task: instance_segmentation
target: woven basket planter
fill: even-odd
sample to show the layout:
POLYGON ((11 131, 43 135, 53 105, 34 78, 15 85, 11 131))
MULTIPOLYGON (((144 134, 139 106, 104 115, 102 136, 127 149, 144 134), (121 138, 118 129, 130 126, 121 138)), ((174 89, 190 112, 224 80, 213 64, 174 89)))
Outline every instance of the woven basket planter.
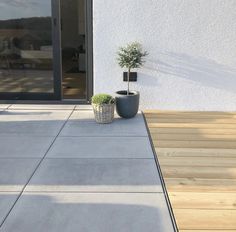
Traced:
POLYGON ((107 124, 112 122, 114 118, 114 114, 115 104, 104 104, 102 105, 92 104, 96 122, 99 123, 103 124, 107 124))

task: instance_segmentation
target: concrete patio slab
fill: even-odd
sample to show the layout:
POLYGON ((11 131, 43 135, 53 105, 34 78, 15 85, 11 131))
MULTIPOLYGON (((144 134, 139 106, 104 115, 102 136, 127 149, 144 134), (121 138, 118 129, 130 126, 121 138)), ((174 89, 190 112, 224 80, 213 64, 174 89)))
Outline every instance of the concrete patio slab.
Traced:
POLYGON ((1 113, 0 128, 0 134, 5 134, 7 133, 20 135, 21 134, 31 134, 41 136, 39 135, 48 136, 53 136, 57 135, 65 122, 70 115, 71 111, 58 111, 60 110, 55 111, 25 110, 8 110, 1 113))
POLYGON ((22 135, 20 136, 12 134, 13 135, 5 134, 0 134, 0 158, 41 158, 43 157, 50 146, 54 139, 54 137, 34 137, 27 135, 22 135))
POLYGON ((75 108, 75 110, 92 110, 93 109, 91 105, 77 105, 75 108))
POLYGON ((0 109, 7 109, 10 105, 11 104, 0 104, 0 109))
POLYGON ((5 192, 6 196, 0 198, 0 222, 8 213, 13 205, 13 208, 0 228, 0 232, 40 232, 44 231, 57 232, 77 231, 100 232, 151 232, 155 231, 164 232, 172 232, 173 228, 159 175, 154 158, 145 123, 142 114, 138 114, 135 118, 127 120, 116 117, 113 124, 105 125, 97 124, 94 120, 93 111, 85 108, 81 110, 71 108, 63 109, 52 106, 30 106, 28 110, 24 106, 5 110, 0 113, 0 193, 5 192), (23 194, 17 199, 18 194, 23 194))
POLYGON ((130 194, 120 193, 119 194, 113 193, 108 194, 100 193, 93 194, 89 193, 84 194, 72 193, 24 193, 11 212, 9 216, 1 228, 1 232, 33 232, 40 232, 44 231, 57 232, 74 232, 72 231, 90 232, 152 232, 156 231, 161 232, 174 232, 163 194, 148 194, 134 193, 130 194))
POLYGON ((60 136, 148 136, 143 117, 140 113, 135 118, 129 119, 123 119, 116 117, 113 123, 109 124, 99 124, 94 121, 93 111, 75 111, 72 115, 64 128, 60 134, 60 136))
POLYGON ((0 192, 9 191, 9 192, 14 191, 21 191, 28 181, 30 177, 33 173, 39 162, 39 159, 0 159, 0 192))
POLYGON ((17 193, 5 192, 0 192, 0 223, 1 225, 3 221, 5 217, 6 217, 10 210, 17 198, 20 193, 21 192, 17 193))
MULTIPOLYGON (((80 110, 82 111, 76 110, 78 111, 74 111, 70 118, 70 120, 81 120, 79 121, 89 123, 91 122, 95 122, 93 110, 80 110)), ((114 117, 115 117, 116 120, 123 121, 130 121, 128 122, 136 124, 139 123, 143 123, 143 118, 141 112, 139 112, 136 116, 136 117, 129 119, 125 119, 121 118, 115 113, 114 117)))
POLYGON ((77 191, 100 192, 163 192, 159 177, 154 160, 150 159, 45 159, 42 163, 26 188, 26 191, 61 191, 66 192, 77 191))
MULTIPOLYGON (((54 105, 40 104, 14 104, 9 107, 10 110, 73 110, 75 107, 75 105, 58 104, 54 105)), ((0 107, 1 109, 1 104, 0 107)))
POLYGON ((154 158, 150 144, 150 140, 146 137, 58 137, 47 155, 48 158, 154 158))
POLYGON ((5 110, 1 115, 1 122, 10 121, 49 121, 51 122, 59 120, 66 120, 69 116, 71 112, 71 109, 70 111, 66 110, 23 110, 5 110))

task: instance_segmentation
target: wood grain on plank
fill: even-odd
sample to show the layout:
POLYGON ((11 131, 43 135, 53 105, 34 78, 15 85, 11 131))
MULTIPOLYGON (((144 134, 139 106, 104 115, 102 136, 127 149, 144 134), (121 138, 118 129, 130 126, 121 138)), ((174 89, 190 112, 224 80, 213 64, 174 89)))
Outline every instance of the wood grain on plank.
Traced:
POLYGON ((179 112, 175 111, 165 111, 147 110, 145 114, 163 175, 171 203, 177 223, 180 232, 229 232, 236 231, 236 112, 199 112, 183 111, 179 112))
POLYGON ((188 140, 190 141, 172 140, 154 140, 153 142, 155 147, 169 148, 179 148, 183 147, 188 148, 218 148, 220 149, 225 148, 232 149, 236 149, 236 140, 234 141, 202 141, 196 141, 188 140))
POLYGON ((212 210, 192 209, 174 209, 174 212, 176 216, 180 231, 182 229, 203 229, 220 230, 218 229, 225 230, 229 229, 233 230, 236 230, 236 210, 212 210))
POLYGON ((158 134, 158 133, 152 135, 152 139, 155 140, 173 140, 190 141, 188 140, 197 141, 222 141, 220 142, 227 141, 236 141, 236 134, 210 134, 208 135, 199 133, 187 134, 189 133, 181 134, 173 134, 165 133, 167 134, 162 133, 158 134))
POLYGON ((186 157, 184 158, 191 157, 213 157, 236 158, 236 149, 218 149, 212 148, 214 149, 196 148, 163 148, 155 147, 158 157, 186 157))
POLYGON ((235 124, 236 122, 236 117, 234 118, 225 117, 227 118, 220 118, 222 117, 212 119, 211 117, 207 118, 202 118, 194 117, 196 118, 188 117, 183 118, 169 117, 164 117, 160 118, 160 117, 155 118, 152 117, 148 118, 148 123, 191 123, 189 124, 193 123, 210 124, 219 124, 217 123, 226 124, 235 124))
POLYGON ((173 207, 177 209, 218 209, 216 210, 223 209, 229 209, 236 210, 236 193, 215 193, 193 192, 170 192, 169 195, 173 207))
POLYGON ((209 179, 203 178, 205 179, 199 178, 165 178, 165 182, 169 192, 175 191, 173 192, 179 191, 184 192, 182 191, 191 192, 236 192, 236 179, 209 179))
POLYGON ((169 133, 170 135, 173 134, 200 134, 204 135, 215 134, 223 134, 221 135, 228 134, 236 134, 236 129, 228 128, 227 129, 223 128, 220 129, 216 128, 196 128, 198 127, 192 128, 167 128, 169 127, 163 128, 157 128, 153 127, 155 128, 149 128, 151 134, 169 133))
POLYGON ((236 124, 230 124, 232 123, 226 124, 220 124, 216 123, 214 124, 196 123, 149 123, 148 121, 148 126, 151 128, 192 128, 199 129, 197 128, 216 129, 236 129, 236 124))
POLYGON ((162 171, 165 177, 168 178, 200 178, 205 179, 203 178, 210 179, 236 179, 236 166, 234 167, 199 167, 195 168, 191 166, 177 166, 179 167, 173 166, 168 166, 162 165, 162 171))
POLYGON ((236 168, 236 158, 228 158, 226 159, 222 157, 213 157, 215 158, 207 157, 190 157, 187 159, 184 157, 175 157, 174 159, 171 157, 163 157, 159 159, 161 165, 167 166, 165 165, 172 166, 186 166, 192 168, 193 171, 195 166, 196 169, 198 166, 203 167, 229 167, 236 168))

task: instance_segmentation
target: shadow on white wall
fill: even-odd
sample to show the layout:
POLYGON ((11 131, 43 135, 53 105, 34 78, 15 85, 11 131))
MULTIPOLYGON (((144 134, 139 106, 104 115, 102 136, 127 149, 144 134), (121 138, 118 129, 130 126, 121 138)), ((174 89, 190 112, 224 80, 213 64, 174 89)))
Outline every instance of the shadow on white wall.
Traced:
POLYGON ((197 82, 202 85, 208 87, 215 88, 226 91, 236 93, 236 69, 225 65, 220 64, 212 60, 201 57, 193 57, 189 55, 181 53, 167 52, 160 52, 156 60, 152 59, 148 59, 141 73, 149 78, 149 85, 158 84, 158 78, 160 74, 164 74, 186 79, 197 82))

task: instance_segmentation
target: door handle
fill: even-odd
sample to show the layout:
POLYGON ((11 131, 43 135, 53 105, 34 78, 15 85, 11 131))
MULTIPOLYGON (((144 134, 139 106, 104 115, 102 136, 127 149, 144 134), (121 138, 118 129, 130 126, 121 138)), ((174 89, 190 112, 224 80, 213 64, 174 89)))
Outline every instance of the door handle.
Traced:
MULTIPOLYGON (((58 26, 57 25, 57 19, 55 18, 54 17, 53 22, 54 27, 58 26)), ((61 32, 63 28, 63 23, 61 18, 61 25, 60 23, 61 28, 61 32)))

